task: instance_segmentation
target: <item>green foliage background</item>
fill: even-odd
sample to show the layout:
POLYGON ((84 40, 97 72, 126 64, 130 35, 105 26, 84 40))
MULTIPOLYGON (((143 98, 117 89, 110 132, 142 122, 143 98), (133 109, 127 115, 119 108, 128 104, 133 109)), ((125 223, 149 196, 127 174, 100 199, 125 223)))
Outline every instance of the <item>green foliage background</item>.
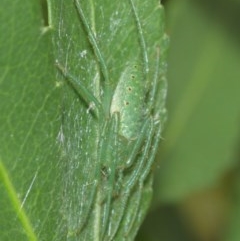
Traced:
MULTIPOLYGON (((136 240, 141 241, 238 241, 240 237, 240 173, 239 166, 240 72, 240 35, 239 30, 240 2, 236 0, 225 1, 221 0, 204 1, 196 0, 169 0, 164 2, 167 16, 167 31, 171 39, 168 63, 168 122, 162 135, 163 139, 158 154, 155 177, 154 198, 151 210, 142 227, 136 240)), ((53 197, 59 197, 62 169, 58 162, 48 161, 57 156, 58 151, 55 139, 60 128, 59 120, 61 91, 57 83, 52 65, 54 58, 50 54, 51 46, 48 33, 39 36, 39 21, 44 27, 43 14, 33 1, 15 1, 11 4, 6 0, 2 0, 0 8, 0 126, 0 160, 5 164, 0 166, 0 240, 17 240, 27 240, 23 228, 29 230, 29 240, 36 240, 29 219, 34 219, 43 240, 61 240, 56 231, 61 225, 54 210, 58 209, 58 202, 52 203, 53 197), (30 215, 27 219, 24 211, 19 213, 20 219, 16 218, 16 211, 20 205, 17 201, 17 197, 12 196, 13 203, 9 206, 9 195, 5 190, 4 185, 8 185, 7 179, 14 175, 14 187, 22 200, 32 182, 37 179, 39 184, 31 186, 31 192, 26 201, 33 204, 25 211, 30 215), (12 175, 6 178, 4 167, 12 175), (31 164, 31 160, 36 160, 37 169, 31 164), (35 208, 36 199, 39 206, 35 208), (11 161, 6 163, 5 157, 11 161)))
POLYGON ((156 241, 160 240, 169 241, 236 241, 240 239, 240 190, 239 185, 240 177, 239 166, 240 104, 240 34, 239 30, 240 24, 240 2, 215 0, 211 1, 187 0, 167 0, 165 4, 167 19, 167 31, 171 39, 168 62, 168 97, 167 101, 168 119, 158 154, 158 164, 155 179, 154 201, 151 211, 142 228, 137 240, 156 241))

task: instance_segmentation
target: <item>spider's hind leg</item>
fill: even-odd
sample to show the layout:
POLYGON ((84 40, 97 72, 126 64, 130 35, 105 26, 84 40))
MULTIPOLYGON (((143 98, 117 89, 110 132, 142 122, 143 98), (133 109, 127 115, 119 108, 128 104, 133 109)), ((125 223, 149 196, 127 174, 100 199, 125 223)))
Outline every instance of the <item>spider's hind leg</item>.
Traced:
MULTIPOLYGON (((137 191, 137 198, 136 202, 138 206, 136 209, 135 215, 132 219, 132 220, 128 219, 126 220, 130 220, 129 224, 125 226, 125 235, 127 235, 131 232, 131 228, 133 227, 135 223, 139 221, 139 217, 141 214, 140 210, 139 210, 141 202, 143 189, 146 181, 151 171, 158 147, 161 135, 161 127, 160 122, 158 125, 154 124, 154 128, 149 150, 147 155, 145 164, 147 164, 142 167, 141 176, 140 174, 138 181, 137 179, 138 184, 137 191)), ((132 185, 134 184, 133 182, 132 185)))
POLYGON ((106 134, 103 138, 105 139, 101 147, 101 154, 100 152, 101 160, 101 166, 107 168, 107 176, 103 177, 102 184, 102 188, 105 189, 104 193, 108 193, 104 197, 103 205, 101 230, 101 234, 103 241, 107 229, 109 220, 111 215, 110 215, 112 207, 113 196, 113 192, 115 188, 116 178, 116 168, 119 161, 119 125, 120 120, 119 113, 115 112, 110 119, 107 125, 107 129, 106 134))
MULTIPOLYGON (((116 220, 115 219, 115 224, 114 228, 111 233, 109 240, 113 240, 118 231, 122 220, 125 214, 130 217, 126 219, 129 226, 132 222, 132 220, 135 220, 135 214, 136 208, 138 209, 140 198, 137 198, 137 203, 132 203, 131 205, 137 204, 133 212, 131 211, 129 215, 125 213, 128 208, 128 204, 131 193, 138 183, 144 168, 145 164, 148 159, 149 151, 151 147, 153 135, 154 135, 154 126, 153 122, 150 118, 145 121, 139 135, 140 135, 134 146, 130 155, 131 159, 126 167, 119 172, 124 172, 120 175, 123 179, 121 182, 121 190, 119 199, 121 199, 121 203, 119 204, 120 208, 118 211, 118 216, 116 220)), ((126 227, 127 224, 123 226, 126 227)), ((123 232, 125 231, 120 231, 123 232)))

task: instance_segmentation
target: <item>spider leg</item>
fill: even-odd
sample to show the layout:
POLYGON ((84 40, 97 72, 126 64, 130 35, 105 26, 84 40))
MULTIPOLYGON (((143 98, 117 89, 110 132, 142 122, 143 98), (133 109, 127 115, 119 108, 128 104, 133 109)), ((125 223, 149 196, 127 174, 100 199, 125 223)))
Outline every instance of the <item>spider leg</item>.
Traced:
POLYGON ((88 104, 90 109, 94 112, 95 115, 100 117, 103 116, 103 111, 102 106, 101 104, 93 94, 92 92, 88 90, 80 80, 73 76, 57 61, 56 60, 56 65, 57 67, 66 78, 69 82, 72 85, 79 95, 79 97, 83 98, 84 101, 88 104), (97 108, 94 108, 95 107, 97 108))
POLYGON ((86 31, 88 34, 89 40, 93 48, 95 53, 98 58, 98 60, 101 66, 102 72, 107 83, 109 83, 109 75, 108 70, 103 57, 99 48, 97 41, 93 32, 91 28, 83 11, 81 4, 79 0, 75 0, 75 4, 77 8, 78 12, 84 26, 86 31))
POLYGON ((134 18, 135 18, 136 26, 138 31, 139 41, 140 39, 140 44, 142 49, 144 68, 144 77, 146 78, 149 71, 149 63, 147 50, 146 43, 144 37, 142 26, 138 15, 137 10, 133 2, 133 0, 129 0, 129 4, 130 3, 134 18))
POLYGON ((88 38, 91 45, 93 49, 99 63, 102 74, 104 78, 105 83, 104 87, 105 103, 105 110, 107 114, 108 114, 110 110, 110 106, 112 95, 111 96, 112 91, 111 87, 110 82, 109 72, 105 61, 100 49, 99 45, 96 38, 96 34, 93 31, 85 15, 83 10, 82 5, 79 0, 74 0, 79 16, 88 35, 88 38))
POLYGON ((111 202, 112 202, 113 192, 116 174, 116 167, 119 160, 119 139, 118 141, 119 133, 118 135, 120 120, 119 113, 115 112, 112 116, 110 120, 109 127, 110 125, 108 136, 107 134, 106 140, 107 138, 106 146, 102 146, 102 148, 106 150, 110 148, 111 146, 111 150, 106 153, 105 151, 102 157, 104 160, 108 159, 106 163, 110 163, 109 170, 109 176, 107 182, 107 195, 106 202, 104 205, 103 215, 101 229, 102 236, 102 240, 103 240, 108 226, 107 226, 110 216, 110 212, 112 207, 111 202))
POLYGON ((138 181, 139 182, 138 189, 139 194, 137 202, 138 208, 137 208, 134 216, 131 220, 129 219, 125 219, 132 221, 125 226, 126 228, 124 234, 125 235, 127 236, 131 231, 132 227, 133 227, 135 222, 137 222, 138 213, 137 209, 139 209, 141 201, 142 195, 142 191, 144 184, 144 183, 150 172, 155 158, 159 143, 161 135, 161 127, 159 123, 158 125, 156 125, 154 129, 154 134, 156 131, 156 133, 152 139, 151 144, 151 148, 148 153, 146 165, 143 168, 143 173, 142 171, 138 181))
MULTIPOLYGON (((142 173, 142 169, 147 158, 151 147, 152 141, 152 139, 154 135, 154 124, 152 119, 151 117, 149 121, 148 119, 145 123, 149 123, 150 127, 149 125, 148 129, 145 129, 145 124, 143 127, 144 132, 141 133, 144 137, 146 141, 143 151, 143 152, 139 158, 138 164, 139 165, 134 167, 133 175, 131 177, 124 185, 127 190, 127 194, 129 191, 129 194, 131 190, 134 186, 138 180, 142 173), (146 137, 147 135, 147 139, 146 137)), ((141 148, 141 146, 138 151, 136 152, 139 152, 141 148)))
POLYGON ((88 205, 86 208, 84 217, 82 217, 82 220, 84 220, 77 230, 76 234, 79 235, 87 223, 89 215, 90 215, 91 208, 93 207, 96 197, 97 191, 99 187, 101 180, 101 165, 102 167, 101 158, 101 152, 102 148, 104 145, 105 138, 107 131, 107 124, 105 124, 102 131, 100 140, 98 148, 99 152, 98 150, 99 155, 97 156, 96 161, 97 164, 95 170, 95 178, 94 187, 91 187, 91 193, 90 198, 86 201, 88 201, 88 205))
POLYGON ((150 123, 150 121, 148 118, 144 123, 140 131, 140 133, 138 139, 137 139, 132 151, 126 163, 125 169, 126 167, 126 169, 132 166, 135 160, 137 155, 138 155, 145 140, 146 134, 147 130, 148 131, 150 123))
POLYGON ((128 237, 128 234, 132 228, 133 225, 138 215, 142 194, 142 188, 140 185, 134 194, 131 195, 137 195, 134 198, 134 206, 132 206, 129 208, 129 212, 127 212, 125 213, 126 217, 125 219, 126 221, 123 226, 124 228, 123 233, 124 237, 128 237))
POLYGON ((131 221, 131 222, 128 223, 130 224, 125 226, 123 237, 124 236, 129 238, 135 237, 137 232, 139 228, 139 223, 142 223, 143 220, 146 215, 147 210, 146 209, 146 203, 147 205, 150 201, 152 196, 152 187, 153 175, 151 175, 147 181, 146 184, 144 182, 144 187, 139 185, 138 186, 136 196, 137 194, 135 203, 136 203, 135 211, 136 209, 135 214, 131 221))
POLYGON ((162 130, 160 122, 155 128, 156 128, 156 133, 154 138, 152 142, 151 152, 150 153, 146 167, 144 168, 144 172, 142 174, 140 178, 140 182, 142 182, 142 184, 147 177, 149 173, 155 159, 155 158, 158 148, 161 137, 161 132, 162 130))
MULTIPOLYGON (((143 125, 142 129, 140 133, 140 138, 139 136, 140 141, 137 140, 133 149, 131 156, 136 158, 132 161, 137 161, 135 168, 134 166, 135 169, 129 179, 122 184, 122 190, 124 187, 124 190, 120 193, 122 201, 121 202, 121 207, 119 211, 118 209, 118 220, 115 225, 114 229, 111 233, 109 240, 113 240, 118 230, 120 224, 125 213, 127 206, 128 201, 131 194, 131 192, 135 186, 136 183, 138 182, 142 172, 142 169, 148 157, 149 151, 151 147, 151 141, 154 134, 154 125, 152 120, 151 119, 147 119, 143 125), (142 153, 138 160, 136 160, 137 155, 140 151, 143 146, 144 141, 147 144, 145 145, 142 153)), ((127 166, 127 168, 125 170, 129 168, 127 166)), ((129 218, 132 219, 132 217, 129 218)), ((128 221, 131 222, 131 220, 128 221)))
POLYGON ((147 114, 149 115, 153 114, 151 113, 157 106, 159 109, 158 103, 156 103, 156 96, 159 88, 159 73, 160 51, 158 47, 156 50, 157 52, 156 61, 156 69, 154 75, 154 77, 152 83, 151 89, 147 103, 147 114))

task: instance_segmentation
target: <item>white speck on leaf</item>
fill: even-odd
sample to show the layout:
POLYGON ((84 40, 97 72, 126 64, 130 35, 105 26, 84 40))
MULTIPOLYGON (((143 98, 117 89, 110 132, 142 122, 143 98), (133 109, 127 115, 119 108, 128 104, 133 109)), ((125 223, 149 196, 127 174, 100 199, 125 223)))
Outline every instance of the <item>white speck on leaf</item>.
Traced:
POLYGON ((80 57, 83 58, 87 55, 87 50, 82 50, 84 51, 80 52, 80 57))

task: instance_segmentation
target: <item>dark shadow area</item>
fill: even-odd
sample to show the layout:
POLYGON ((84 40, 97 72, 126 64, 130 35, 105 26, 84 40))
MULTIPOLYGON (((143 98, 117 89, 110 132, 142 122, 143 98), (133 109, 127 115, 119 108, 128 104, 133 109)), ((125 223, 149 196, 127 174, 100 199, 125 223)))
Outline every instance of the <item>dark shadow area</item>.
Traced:
POLYGON ((177 206, 169 205, 168 206, 160 207, 151 211, 147 216, 144 222, 141 227, 139 232, 135 240, 138 241, 146 241, 144 240, 153 241, 169 240, 176 241, 200 241, 190 233, 186 223, 176 207, 177 206))
POLYGON ((207 0, 194 0, 196 1, 192 1, 200 7, 204 12, 212 18, 226 29, 229 35, 239 42, 240 40, 240 30, 239 32, 240 24, 240 3, 236 1, 212 0, 211 1, 207 0))
POLYGON ((44 27, 48 27, 49 26, 48 13, 47 1, 45 0, 40 0, 41 8, 42 9, 43 23, 44 27))

